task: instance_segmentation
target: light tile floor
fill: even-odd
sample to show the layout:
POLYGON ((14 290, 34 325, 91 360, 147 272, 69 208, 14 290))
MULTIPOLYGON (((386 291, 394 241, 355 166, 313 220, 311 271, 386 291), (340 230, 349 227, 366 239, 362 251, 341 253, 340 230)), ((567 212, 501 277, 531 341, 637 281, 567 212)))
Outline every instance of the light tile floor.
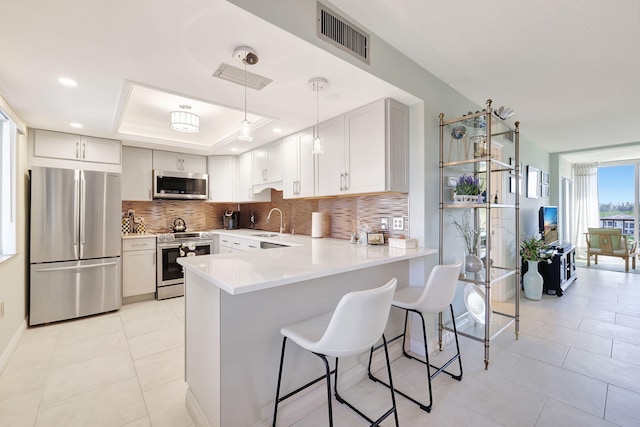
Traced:
MULTIPOLYGON (((521 300, 521 339, 514 340, 513 327, 492 341, 489 370, 484 370, 483 344, 461 337, 464 377, 460 383, 443 374, 434 379, 434 408, 428 414, 398 395, 400 426, 440 425, 445 426, 640 426, 640 275, 579 268, 577 280, 561 298, 544 295, 542 301, 521 300)), ((28 329, 0 379, 0 426, 191 426, 192 422, 184 406, 184 298, 127 304, 118 312, 28 329)), ((366 380, 342 393, 373 416, 385 408, 389 400, 388 390, 366 380)), ((413 389, 420 386, 423 370, 414 363, 399 359, 393 364, 394 380, 401 386, 413 389)), ((360 426, 367 424, 334 400, 336 426, 360 426)), ((327 426, 326 407, 320 407, 294 425, 298 427, 327 426)))

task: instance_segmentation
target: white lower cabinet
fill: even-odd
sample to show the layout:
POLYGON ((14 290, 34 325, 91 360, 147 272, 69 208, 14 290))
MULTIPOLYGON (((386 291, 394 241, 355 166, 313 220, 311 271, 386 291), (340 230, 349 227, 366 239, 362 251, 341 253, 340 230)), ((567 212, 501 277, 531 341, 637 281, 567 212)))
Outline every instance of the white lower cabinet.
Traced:
POLYGON ((260 250, 261 248, 260 241, 258 240, 241 238, 233 236, 225 235, 221 234, 219 237, 219 249, 220 253, 229 253, 243 251, 247 251, 260 250))
POLYGON ((123 297, 127 297, 152 293, 156 291, 156 237, 137 237, 133 238, 123 239, 122 258, 123 282, 123 297))

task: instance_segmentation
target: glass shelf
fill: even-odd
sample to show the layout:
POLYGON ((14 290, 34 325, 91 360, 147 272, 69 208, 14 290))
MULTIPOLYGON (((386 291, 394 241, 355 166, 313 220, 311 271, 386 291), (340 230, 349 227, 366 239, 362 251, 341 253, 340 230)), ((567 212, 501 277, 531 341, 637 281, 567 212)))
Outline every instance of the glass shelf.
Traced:
POLYGON ((444 207, 448 209, 457 209, 480 208, 484 208, 488 209, 493 208, 514 208, 516 205, 499 204, 491 203, 464 203, 444 202, 444 207))
MULTIPOLYGON (((466 312, 456 318, 456 325, 458 334, 478 341, 485 342, 485 324, 481 324, 474 321, 469 314, 466 312)), ((492 313, 488 338, 489 340, 493 339, 511 325, 511 323, 515 321, 515 316, 496 311, 493 311, 492 313)), ((452 331, 452 328, 448 327, 443 328, 448 331, 452 331)))
MULTIPOLYGON (((491 275, 490 282, 492 284, 505 279, 512 276, 516 273, 515 269, 511 269, 504 267, 497 267, 495 266, 491 268, 490 275, 491 275)), ((484 279, 484 270, 478 273, 465 272, 465 275, 459 277, 459 281, 464 282, 471 283, 479 285, 486 286, 487 283, 484 279)))

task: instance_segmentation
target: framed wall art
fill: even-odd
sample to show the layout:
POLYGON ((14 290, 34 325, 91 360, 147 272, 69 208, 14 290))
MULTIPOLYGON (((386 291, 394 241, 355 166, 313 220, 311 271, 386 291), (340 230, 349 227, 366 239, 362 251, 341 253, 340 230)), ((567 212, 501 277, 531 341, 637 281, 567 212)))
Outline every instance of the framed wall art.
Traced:
POLYGON ((541 192, 541 197, 546 198, 550 197, 549 196, 549 185, 547 185, 541 184, 540 188, 541 192))
POLYGON ((538 179, 539 173, 539 169, 528 164, 527 169, 527 191, 526 198, 538 198, 538 190, 539 184, 538 179))
POLYGON ((541 175, 541 184, 546 185, 548 186, 550 177, 548 172, 541 171, 540 173, 541 175))

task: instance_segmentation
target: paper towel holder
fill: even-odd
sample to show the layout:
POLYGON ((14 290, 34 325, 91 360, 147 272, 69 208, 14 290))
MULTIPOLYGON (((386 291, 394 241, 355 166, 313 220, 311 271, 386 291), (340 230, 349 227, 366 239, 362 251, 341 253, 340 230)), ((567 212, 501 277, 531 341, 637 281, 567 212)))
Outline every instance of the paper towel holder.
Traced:
POLYGON ((322 238, 323 234, 323 214, 320 212, 312 212, 311 236, 314 239, 318 238, 322 238))

